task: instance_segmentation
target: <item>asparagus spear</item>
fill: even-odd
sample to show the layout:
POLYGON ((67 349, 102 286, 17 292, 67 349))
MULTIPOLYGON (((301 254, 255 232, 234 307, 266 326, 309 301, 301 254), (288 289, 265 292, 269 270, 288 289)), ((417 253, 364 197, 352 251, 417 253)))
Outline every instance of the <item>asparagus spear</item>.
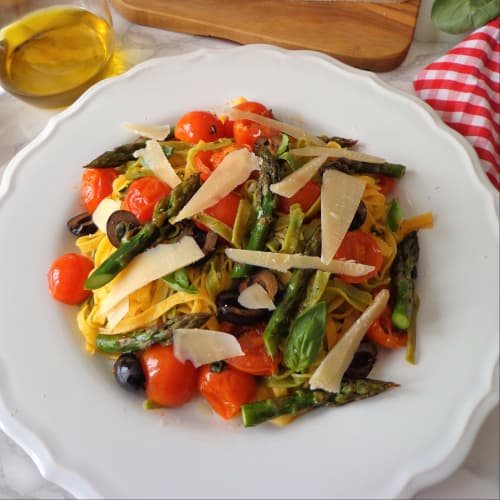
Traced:
POLYGON ((288 395, 276 398, 252 402, 241 406, 242 419, 245 427, 253 426, 283 415, 293 415, 323 406, 338 406, 375 396, 387 390, 398 387, 396 383, 369 379, 363 379, 351 380, 347 379, 342 382, 339 393, 331 393, 319 390, 310 390, 300 389, 288 395))
POLYGON ((135 159, 133 153, 137 150, 145 147, 145 141, 140 141, 122 145, 105 152, 93 160, 88 164, 83 167, 85 168, 108 168, 120 166, 124 163, 135 159))
MULTIPOLYGON (((292 275, 282 298, 276 308, 273 312, 263 333, 263 340, 267 351, 270 356, 274 356, 281 340, 288 331, 288 327, 302 300, 307 288, 307 283, 310 277, 315 273, 315 269, 295 269, 292 273, 292 275)), ((321 247, 321 232, 319 224, 313 232, 305 247, 304 253, 307 255, 318 255, 321 247)))
POLYGON ((411 323, 413 312, 413 302, 415 283, 417 272, 417 264, 419 256, 419 245, 416 231, 410 233, 398 244, 397 253, 391 268, 391 277, 395 292, 392 319, 393 324, 400 329, 408 329, 411 323))
POLYGON ((338 170, 348 174, 376 174, 389 176, 391 177, 400 178, 404 176, 406 169, 405 165, 389 163, 374 163, 352 160, 344 158, 340 158, 332 162, 331 162, 324 166, 325 169, 330 168, 338 170))
POLYGON ((146 250, 159 240, 169 229, 173 228, 168 221, 169 218, 177 213, 187 202, 191 198, 198 188, 200 183, 199 175, 193 175, 174 188, 168 196, 158 202, 153 217, 153 222, 147 223, 128 241, 124 243, 97 268, 90 275, 86 280, 84 285, 86 289, 94 289, 102 287, 114 278, 119 272, 123 270, 134 257, 146 250))
POLYGON ((171 319, 158 326, 128 333, 111 335, 101 334, 97 335, 96 344, 99 351, 107 353, 122 353, 143 350, 157 343, 162 343, 166 344, 171 343, 173 335, 173 330, 179 328, 199 328, 207 321, 210 315, 205 313, 196 313, 181 315, 171 319))
MULTIPOLYGON (((269 190, 271 184, 278 182, 279 178, 279 165, 276 158, 271 152, 269 148, 265 144, 255 143, 254 150, 262 159, 258 184, 253 203, 253 208, 256 215, 255 223, 251 229, 249 239, 244 249, 251 250, 262 250, 268 238, 269 232, 271 228, 273 219, 273 213, 277 203, 277 196, 269 190)), ((232 273, 232 278, 241 278, 249 276, 251 265, 237 263, 234 267, 232 273)))

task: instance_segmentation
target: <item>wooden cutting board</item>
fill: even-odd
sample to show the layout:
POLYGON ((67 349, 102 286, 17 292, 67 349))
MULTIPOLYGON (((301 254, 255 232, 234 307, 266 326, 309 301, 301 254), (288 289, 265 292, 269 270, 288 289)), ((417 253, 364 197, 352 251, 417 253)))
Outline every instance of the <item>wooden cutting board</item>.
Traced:
POLYGON ((115 7, 122 15, 132 22, 178 32, 217 37, 245 44, 254 43, 272 44, 291 49, 309 49, 326 53, 352 66, 378 72, 388 71, 399 66, 405 57, 413 37, 420 0, 409 0, 398 3, 344 2, 285 0, 111 0, 115 7))

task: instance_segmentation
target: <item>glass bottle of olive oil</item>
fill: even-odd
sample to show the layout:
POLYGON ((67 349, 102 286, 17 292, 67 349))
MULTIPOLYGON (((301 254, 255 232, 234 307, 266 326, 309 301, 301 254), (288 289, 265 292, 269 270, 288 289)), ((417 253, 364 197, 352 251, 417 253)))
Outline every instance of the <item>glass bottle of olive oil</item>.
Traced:
POLYGON ((107 21, 91 12, 77 7, 64 7, 60 6, 37 10, 0 29, 0 79, 3 87, 9 92, 24 100, 42 107, 61 107, 71 103, 92 84, 101 78, 112 55, 114 47, 114 36, 112 28, 107 21))

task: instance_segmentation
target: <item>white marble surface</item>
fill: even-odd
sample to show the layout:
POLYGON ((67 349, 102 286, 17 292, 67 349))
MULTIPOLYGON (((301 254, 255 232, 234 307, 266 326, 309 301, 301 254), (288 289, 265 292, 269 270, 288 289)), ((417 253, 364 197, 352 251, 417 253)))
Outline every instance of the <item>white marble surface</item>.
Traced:
MULTIPOLYGON (((485 421, 468 456, 460 468, 447 479, 417 494, 417 499, 499 499, 499 412, 497 406, 485 421)), ((155 57, 184 53, 203 47, 220 48, 231 46, 230 42, 215 39, 178 34, 130 24, 113 11, 116 32, 123 52, 131 65, 155 57)), ((73 498, 68 492, 44 479, 28 455, 0 430, 0 499, 54 499, 73 498)), ((0 87, 0 175, 6 163, 43 128, 55 111, 36 109, 4 93, 0 87)), ((379 75, 381 79, 406 92, 412 93, 412 81, 417 71, 447 51, 456 40, 447 40, 436 42, 414 42, 404 63, 398 69, 379 75)))

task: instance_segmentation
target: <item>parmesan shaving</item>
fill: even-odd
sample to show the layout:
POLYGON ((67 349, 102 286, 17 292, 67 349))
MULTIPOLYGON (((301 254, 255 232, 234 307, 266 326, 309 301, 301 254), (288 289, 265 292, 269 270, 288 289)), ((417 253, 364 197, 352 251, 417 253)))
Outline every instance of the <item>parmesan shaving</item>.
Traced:
POLYGON ((255 251, 229 248, 225 250, 226 256, 236 262, 262 267, 282 272, 289 270, 291 268, 314 269, 326 271, 337 274, 343 274, 349 276, 362 276, 374 270, 373 266, 358 263, 353 261, 339 260, 333 260, 326 264, 322 263, 320 257, 301 255, 303 254, 289 254, 260 251, 255 251))
POLYGON ((196 368, 202 365, 230 358, 244 355, 238 340, 233 335, 223 332, 209 330, 195 329, 176 329, 173 333, 173 347, 174 355, 179 361, 184 362, 187 360, 191 361, 196 368))
POLYGON ((262 309, 273 310, 275 309, 275 305, 273 301, 267 292, 264 287, 257 283, 254 283, 243 290, 239 295, 238 300, 239 304, 248 309, 262 309))
POLYGON ((121 208, 121 202, 107 197, 102 200, 97 207, 92 215, 92 220, 99 230, 105 233, 107 232, 106 228, 108 220, 112 213, 113 213, 121 208))
POLYGON ((154 140, 147 140, 145 149, 136 150, 136 156, 141 157, 146 167, 153 171, 157 177, 167 184, 172 188, 176 187, 181 181, 164 152, 160 144, 154 140))
POLYGON ((107 327, 109 334, 114 333, 114 330, 118 324, 125 316, 129 310, 129 299, 130 298, 126 297, 117 304, 108 312, 107 317, 107 327))
POLYGON ((205 256, 192 237, 186 236, 174 244, 160 244, 135 257, 123 271, 112 281, 109 293, 101 303, 100 312, 106 315, 122 300, 136 290, 155 280, 193 263, 205 256))
POLYGON ((277 183, 271 184, 270 190, 274 193, 284 197, 289 198, 296 194, 317 172, 326 160, 328 156, 319 156, 312 159, 298 169, 293 172, 277 183))
POLYGON ((317 368, 313 373, 309 381, 311 389, 320 389, 334 393, 339 392, 342 378, 350 364, 357 350, 360 343, 369 327, 382 312, 387 305, 390 295, 388 289, 382 289, 375 297, 372 303, 353 324, 326 356, 317 368))
POLYGON ((170 133, 171 128, 170 125, 166 125, 156 126, 141 124, 137 124, 125 122, 121 125, 126 129, 145 138, 158 140, 159 141, 164 140, 170 133))
POLYGON ((262 116, 257 114, 235 108, 230 108, 227 112, 230 118, 234 120, 245 119, 250 120, 262 125, 279 130, 295 138, 306 138, 311 143, 321 146, 325 146, 325 142, 318 137, 311 135, 298 127, 294 125, 271 118, 262 116))
POLYGON ((386 163, 386 160, 382 159, 382 158, 343 148, 333 148, 326 146, 321 147, 311 146, 297 149, 293 149, 289 151, 292 155, 299 156, 316 156, 325 155, 331 158, 344 158, 357 161, 361 161, 373 163, 386 163))
POLYGON ((323 180, 321 190, 321 232, 322 236, 321 245, 321 262, 328 263, 333 258, 346 234, 357 210, 365 189, 366 182, 357 177, 353 176, 334 170, 327 170, 323 175, 323 180))
POLYGON ((214 205, 241 184, 247 180, 252 172, 259 169, 259 160, 257 156, 244 147, 230 152, 224 158, 219 165, 211 174, 185 206, 181 209, 177 216, 174 217, 169 221, 174 224, 182 220, 193 216, 214 205))

